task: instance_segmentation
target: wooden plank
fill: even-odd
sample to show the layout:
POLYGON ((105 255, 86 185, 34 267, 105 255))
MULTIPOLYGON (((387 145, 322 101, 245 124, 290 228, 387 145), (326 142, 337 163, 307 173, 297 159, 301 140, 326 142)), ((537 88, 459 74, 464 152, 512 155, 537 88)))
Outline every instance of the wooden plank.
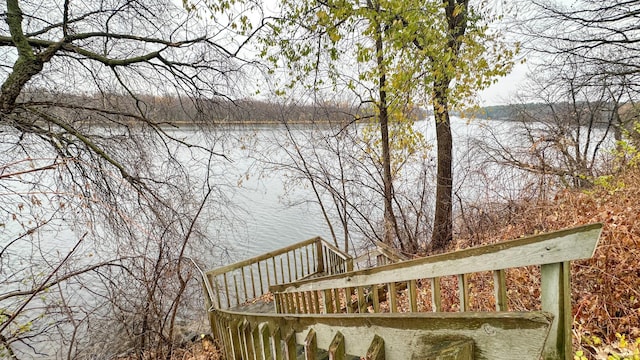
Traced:
POLYGON ((271 285, 271 279, 269 269, 269 264, 266 260, 265 262, 265 269, 267 284, 267 289, 269 289, 271 285))
POLYGON ((468 274, 457 274, 458 282, 458 292, 460 304, 460 311, 467 312, 470 308, 469 299, 468 274))
POLYGON ((544 360, 568 360, 572 359, 572 350, 571 327, 572 323, 571 314, 570 266, 569 262, 541 265, 541 295, 542 309, 549 312, 554 315, 554 319, 550 331, 543 354, 544 360))
POLYGON ((281 279, 282 283, 284 283, 291 282, 286 280, 285 279, 284 264, 283 260, 283 256, 281 256, 280 259, 280 265, 281 279))
POLYGON ((301 301, 302 299, 301 306, 301 312, 304 313, 311 313, 310 308, 309 310, 310 305, 307 300, 308 292, 302 292, 301 295, 301 301))
POLYGON ((296 347, 296 343, 295 332, 291 331, 285 338, 284 358, 288 360, 296 360, 297 358, 296 347))
POLYGON ((317 344, 316 333, 312 328, 307 334, 304 345, 304 350, 305 360, 317 360, 317 344))
MULTIPOLYGON (((474 360, 474 342, 470 339, 457 339, 453 340, 446 337, 433 337, 431 338, 425 338, 422 343, 418 344, 414 349, 414 354, 419 356, 420 359, 438 360, 474 360)), ((510 352, 510 349, 504 349, 506 352, 510 352)))
POLYGON ((290 308, 290 313, 299 313, 298 310, 298 293, 296 292, 291 292, 293 293, 288 293, 291 307, 290 308))
POLYGON ((253 347, 255 354, 255 358, 256 360, 260 360, 264 359, 265 355, 264 352, 264 348, 261 343, 259 328, 258 324, 254 324, 254 325, 251 330, 252 342, 253 347))
MULTIPOLYGON (((217 277, 212 275, 213 279, 212 283, 215 290, 216 298, 217 309, 221 308, 221 301, 220 292, 220 288, 218 284, 217 277)), ((207 278, 209 278, 208 275, 207 278)))
POLYGON ((389 283, 388 284, 388 291, 387 298, 389 303, 390 313, 394 313, 398 312, 397 305, 397 295, 395 282, 391 282, 389 283))
POLYGON ((293 281, 299 279, 301 276, 298 275, 298 261, 296 255, 296 250, 293 250, 292 254, 294 265, 293 263, 294 277, 293 281))
POLYGON ((263 351, 264 356, 264 360, 275 360, 272 353, 271 338, 269 331, 269 327, 268 322, 259 327, 259 331, 261 338, 261 343, 263 351))
POLYGON ((227 308, 229 308, 231 307, 230 300, 228 284, 227 273, 224 273, 223 276, 225 292, 225 294, 227 302, 227 308))
POLYGON ((348 276, 340 275, 328 276, 318 279, 303 280, 294 284, 285 284, 279 291, 300 291, 316 289, 340 288, 350 286, 367 286, 373 284, 396 282, 427 278, 497 270, 507 268, 547 264, 587 258, 593 256, 602 228, 602 224, 593 224, 575 228, 488 245, 387 265, 375 268, 350 272, 348 276))
POLYGON ((380 311, 380 302, 379 298, 378 285, 374 283, 371 287, 372 300, 373 304, 373 308, 375 313, 379 313, 380 311))
POLYGON ((242 360, 242 349, 240 328, 241 324, 238 319, 235 319, 230 322, 228 327, 229 331, 232 357, 233 359, 242 360))
POLYGON ((508 311, 508 302, 506 284, 506 273, 504 269, 500 269, 493 272, 494 289, 494 294, 496 305, 496 311, 508 311))
POLYGON ((376 333, 385 341, 385 356, 390 359, 412 359, 417 354, 414 345, 421 344, 433 345, 434 339, 441 339, 446 335, 447 340, 470 339, 474 340, 476 360, 513 360, 515 353, 518 360, 539 360, 552 320, 550 314, 542 312, 527 312, 523 313, 511 312, 474 312, 462 313, 452 312, 432 313, 360 314, 298 315, 292 314, 285 317, 275 314, 249 314, 225 310, 216 312, 217 316, 225 318, 241 318, 257 324, 268 323, 275 327, 291 329, 296 332, 297 342, 303 343, 307 332, 313 329, 316 333, 318 348, 328 349, 338 329, 344 337, 345 353, 364 357, 376 333))
POLYGON ((345 289, 345 305, 347 313, 352 313, 354 312, 354 308, 352 306, 352 299, 351 295, 353 290, 354 289, 349 287, 345 289))
POLYGON ((323 291, 323 299, 324 313, 326 314, 330 314, 334 312, 333 309, 333 305, 332 307, 333 301, 331 297, 332 291, 333 290, 327 289, 323 291))
POLYGON ((441 288, 440 277, 435 277, 437 278, 431 278, 430 280, 431 284, 432 304, 432 311, 435 312, 442 312, 442 305, 441 288))
POLYGON ((410 280, 408 286, 408 294, 409 308, 411 312, 416 312, 418 311, 417 306, 417 287, 416 280, 410 280))
POLYGON ((335 335, 330 345, 328 350, 329 356, 329 360, 345 360, 346 356, 345 347, 345 342, 343 334, 339 330, 335 335))
POLYGON ((340 292, 337 288, 333 290, 333 292, 334 308, 336 313, 340 313, 341 312, 340 301, 340 292))
POLYGON ((317 239, 315 249, 316 268, 316 272, 317 272, 321 273, 325 271, 325 267, 323 255, 323 250, 322 243, 319 239, 318 241, 317 239))
POLYGON ((283 353, 281 344, 282 340, 280 327, 279 326, 275 326, 271 334, 271 345, 273 357, 276 360, 284 359, 283 358, 283 353))
POLYGON ((255 359, 255 353, 251 328, 249 322, 245 321, 242 327, 242 339, 244 354, 243 358, 248 360, 255 359))
POLYGON ((364 288, 360 286, 361 287, 357 287, 357 298, 358 312, 361 313, 367 313, 367 304, 365 300, 364 293, 364 288))
POLYGON ((313 313, 318 314, 320 314, 320 307, 318 291, 313 291, 311 292, 313 308, 313 313))
MULTIPOLYGON (((286 255, 287 262, 288 276, 288 282, 293 282, 294 280, 292 277, 292 269, 290 257, 290 252, 287 252, 286 255)), ((295 260, 295 255, 294 257, 294 262, 295 260)))
MULTIPOLYGON (((274 283, 271 285, 274 286, 280 284, 280 282, 278 282, 277 273, 277 269, 276 264, 275 257, 270 259, 272 260, 272 266, 274 277, 274 283)), ((283 281, 281 282, 284 282, 284 278, 283 281)), ((271 289, 271 286, 270 287, 271 289)))
POLYGON ((240 305, 241 301, 240 302, 240 297, 238 288, 237 277, 235 273, 233 276, 234 290, 234 292, 236 300, 236 305, 240 305))
POLYGON ((384 341, 379 335, 375 335, 367 351, 365 358, 367 360, 385 360, 385 352, 384 341))
POLYGON ((250 271, 251 284, 252 292, 252 298, 256 298, 256 290, 254 274, 253 270, 253 266, 251 266, 249 267, 250 271))
POLYGON ((245 267, 241 267, 241 274, 243 289, 244 301, 242 302, 249 300, 249 298, 247 288, 246 280, 245 267))
POLYGON ((311 267, 310 265, 309 250, 309 246, 307 246, 305 247, 306 263, 307 267, 307 271, 304 275, 306 276, 312 273, 311 267))

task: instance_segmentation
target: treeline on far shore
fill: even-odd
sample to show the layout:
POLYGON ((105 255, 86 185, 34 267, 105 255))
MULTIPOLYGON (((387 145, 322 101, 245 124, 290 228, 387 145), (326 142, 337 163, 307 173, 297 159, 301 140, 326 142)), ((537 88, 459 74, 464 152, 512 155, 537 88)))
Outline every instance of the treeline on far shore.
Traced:
MULTIPOLYGON (((31 105, 35 104, 55 110, 56 114, 70 122, 76 122, 105 124, 111 122, 128 122, 141 115, 146 119, 160 124, 175 125, 187 124, 216 125, 234 124, 234 125, 294 123, 298 124, 321 123, 345 124, 374 117, 375 111, 370 106, 347 103, 333 103, 295 104, 247 98, 235 100, 226 97, 208 98, 190 98, 171 96, 144 96, 132 97, 128 94, 99 93, 91 94, 72 94, 41 89, 33 89, 22 94, 22 101, 31 105), (102 109, 102 113, 95 109, 102 109)), ((455 115, 488 120, 535 121, 544 121, 545 114, 575 111, 576 104, 556 104, 529 103, 481 107, 470 113, 461 114, 453 112, 455 115)), ((412 107, 407 109, 407 115, 414 120, 424 119, 431 114, 430 109, 412 107)), ((607 111, 612 111, 615 107, 604 104, 599 107, 604 114, 599 118, 607 118, 607 111)), ((592 109, 594 104, 589 104, 592 109)))
MULTIPOLYGON (((94 123, 103 124, 118 122, 129 123, 140 117, 160 124, 173 125, 189 124, 212 125, 239 124, 273 124, 288 123, 305 124, 318 122, 344 124, 373 117, 375 112, 370 106, 334 103, 296 104, 250 99, 242 99, 234 100, 224 97, 204 99, 169 96, 144 96, 132 97, 128 94, 97 93, 93 94, 72 94, 39 89, 33 89, 24 93, 21 100, 24 103, 46 107, 60 117, 70 122, 94 123)), ((423 119, 427 112, 415 106, 407 112, 413 119, 423 119)))
POLYGON ((604 126, 609 125, 614 114, 622 116, 629 113, 638 111, 630 104, 620 104, 609 102, 577 102, 541 103, 526 103, 503 105, 487 106, 479 108, 471 114, 466 114, 467 117, 488 120, 514 121, 523 122, 544 122, 548 121, 573 123, 578 122, 586 124, 593 121, 592 125, 599 126, 604 126))
MULTIPOLYGON (((346 103, 327 103, 301 104, 283 103, 253 99, 240 99, 236 100, 224 97, 203 99, 172 96, 143 96, 133 97, 128 94, 98 93, 94 94, 72 94, 39 89, 33 89, 23 94, 21 101, 26 104, 42 106, 69 122, 76 122, 104 124, 113 123, 128 123, 140 117, 159 124, 176 125, 197 123, 202 125, 249 124, 269 124, 292 123, 300 124, 319 123, 333 123, 344 124, 374 117, 374 110, 369 106, 359 106, 346 103)), ((426 116, 426 112, 415 106, 407 112, 413 119, 421 119, 426 116)))

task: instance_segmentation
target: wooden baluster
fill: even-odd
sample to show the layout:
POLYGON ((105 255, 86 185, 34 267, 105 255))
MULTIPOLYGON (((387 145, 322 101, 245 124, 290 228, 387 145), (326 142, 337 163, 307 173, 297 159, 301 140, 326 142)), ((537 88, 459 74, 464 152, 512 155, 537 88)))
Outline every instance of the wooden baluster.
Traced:
POLYGON ((441 278, 437 277, 435 278, 431 278, 430 280, 431 284, 432 304, 432 311, 435 312, 442 312, 442 305, 441 290, 440 279, 441 278))
POLYGON ((305 360, 317 360, 317 340, 315 331, 312 329, 310 329, 305 339, 304 352, 305 360))
POLYGON ((508 311, 508 302, 506 288, 506 274, 504 269, 500 270, 493 271, 494 290, 494 294, 496 305, 496 311, 508 311))
POLYGON ((284 267, 283 256, 280 257, 280 261, 281 279, 282 283, 288 282, 285 279, 284 267))
POLYGON ((283 313, 282 294, 277 292, 273 294, 274 296, 274 300, 275 310, 277 314, 283 313))
POLYGON ((277 269, 276 264, 275 257, 272 257, 272 265, 274 277, 274 281, 273 285, 275 285, 279 284, 277 276, 277 269))
POLYGON ((251 283, 252 293, 252 298, 257 298, 256 291, 254 275, 253 269, 253 265, 251 265, 249 266, 250 272, 251 283))
MULTIPOLYGON (((291 266, 290 256, 290 252, 287 252, 286 255, 287 262, 288 276, 288 282, 292 282, 293 281, 292 277, 291 266)), ((294 255, 294 259, 295 261, 295 257, 294 255)))
POLYGON ((572 350, 571 329, 572 320, 571 315, 570 267, 570 262, 556 263, 541 265, 541 302, 542 310, 549 312, 555 316, 543 351, 543 359, 571 359, 572 350))
POLYGON ((390 312, 394 313, 398 312, 397 305, 397 300, 396 287, 395 282, 390 282, 392 283, 388 283, 388 297, 390 312))
MULTIPOLYGON (((258 274, 260 285, 260 289, 261 295, 264 295, 265 293, 263 285, 263 279, 262 272, 260 264, 260 262, 258 262, 258 274)), ((268 265, 269 264, 265 263, 266 266, 265 266, 267 278, 267 287, 271 286, 270 285, 268 277, 269 277, 268 269, 268 265)))
POLYGON ((465 312, 469 311, 470 307, 469 300, 469 296, 468 275, 466 274, 457 274, 458 282, 458 292, 460 304, 460 311, 465 312))
POLYGON ((298 274, 298 263, 296 255, 296 251, 294 250, 293 250, 292 254, 294 265, 294 267, 293 265, 295 279, 293 280, 297 280, 299 279, 298 274))
POLYGON ((225 294, 227 301, 227 308, 229 308, 231 307, 230 302, 229 290, 228 285, 227 273, 224 273, 223 276, 225 290, 225 294))
POLYGON ((367 313, 367 304, 364 295, 364 289, 362 286, 358 286, 357 289, 357 294, 358 312, 361 313, 367 313))
POLYGON ((371 287, 372 300, 373 304, 373 308, 375 313, 379 313, 380 311, 380 303, 379 299, 378 286, 377 284, 373 284, 371 287))
POLYGON ((321 312, 320 309, 319 296, 318 291, 312 291, 311 295, 312 294, 314 310, 313 313, 318 314, 322 313, 321 312))
POLYGON ((288 295, 287 293, 280 293, 281 305, 281 313, 285 314, 289 312, 288 295))
POLYGON ((340 293, 339 289, 335 288, 337 289, 333 289, 334 294, 333 298, 335 307, 334 306, 335 312, 335 313, 339 313, 341 312, 340 299, 340 293))
POLYGON ((325 266, 323 256, 323 251, 322 242, 318 240, 314 249, 315 256, 316 272, 321 273, 325 271, 325 266))
POLYGON ((312 271, 311 271, 309 255, 309 246, 305 246, 306 262, 307 267, 307 271, 305 275, 306 276, 310 275, 312 271))
POLYGON ((409 310, 412 312, 416 312, 418 311, 417 306, 417 291, 416 280, 410 280, 408 283, 408 290, 407 288, 408 294, 409 310))
POLYGON ((299 314, 300 312, 300 301, 299 294, 298 292, 294 292, 290 294, 293 296, 294 313, 299 314))
POLYGON ((217 276, 215 276, 212 282, 215 290, 217 307, 219 310, 221 307, 221 303, 220 290, 219 285, 217 280, 217 276))
POLYGON ((295 313, 295 307, 294 298, 294 294, 292 293, 286 293, 287 302, 288 306, 287 308, 288 310, 287 312, 291 314, 295 313))
POLYGON ((312 312, 308 309, 307 296, 308 292, 301 292, 301 301, 302 299, 301 306, 301 313, 306 314, 308 314, 312 312))
POLYGON ((352 296, 351 296, 353 289, 354 288, 348 287, 346 288, 345 289, 345 305, 347 313, 353 313, 354 311, 353 307, 352 306, 352 296))
POLYGON ((332 306, 333 302, 331 297, 332 291, 329 289, 325 289, 323 292, 323 303, 325 312, 323 313, 328 314, 329 314, 333 313, 333 309, 332 306))
POLYGON ((341 332, 338 331, 334 337, 330 345, 328 350, 329 354, 329 360, 345 360, 346 356, 345 350, 344 337, 341 332))
POLYGON ((238 288, 237 277, 235 273, 233 276, 234 288, 236 300, 236 305, 239 306, 240 304, 240 298, 238 288))
MULTIPOLYGON (((294 249, 293 254, 293 268, 295 269, 296 275, 296 280, 300 279, 302 276, 302 269, 299 277, 298 274, 298 257, 296 257, 296 252, 294 249)), ((298 255, 300 252, 301 251, 298 251, 298 255)), ((299 264, 302 265, 302 263, 299 264)))
POLYGON ((242 282, 244 294, 244 301, 241 302, 247 302, 245 301, 249 300, 247 288, 246 283, 246 281, 245 266, 241 267, 241 272, 242 282))

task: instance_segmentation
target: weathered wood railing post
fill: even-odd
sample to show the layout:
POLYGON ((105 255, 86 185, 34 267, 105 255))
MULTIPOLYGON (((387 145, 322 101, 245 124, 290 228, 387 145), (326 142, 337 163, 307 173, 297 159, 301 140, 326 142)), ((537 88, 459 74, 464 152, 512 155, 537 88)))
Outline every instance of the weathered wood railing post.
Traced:
POLYGON ((551 264, 541 265, 541 300, 542 310, 550 313, 554 315, 553 321, 543 354, 544 360, 573 360, 572 353, 571 326, 572 325, 571 310, 570 267, 570 262, 560 262, 551 264))

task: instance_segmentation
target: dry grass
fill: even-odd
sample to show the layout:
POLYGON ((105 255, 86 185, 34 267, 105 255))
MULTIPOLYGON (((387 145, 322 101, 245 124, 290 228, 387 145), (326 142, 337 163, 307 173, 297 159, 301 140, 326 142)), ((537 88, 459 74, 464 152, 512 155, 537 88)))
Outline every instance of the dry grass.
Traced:
MULTIPOLYGON (((596 352, 593 342, 594 336, 606 343, 616 342, 621 335, 634 339, 640 338, 640 201, 640 170, 634 169, 620 175, 604 186, 597 186, 587 191, 570 190, 558 194, 554 200, 546 203, 524 203, 511 206, 509 215, 491 216, 495 219, 509 219, 503 222, 499 220, 480 235, 470 231, 458 242, 457 247, 462 248, 479 242, 486 243, 516 238, 528 234, 533 234, 597 222, 604 223, 603 234, 593 259, 572 262, 572 302, 574 321, 575 348, 595 356, 596 352)), ((507 282, 510 289, 510 309, 535 307, 539 299, 535 282, 538 278, 537 269, 509 270, 507 282)))

